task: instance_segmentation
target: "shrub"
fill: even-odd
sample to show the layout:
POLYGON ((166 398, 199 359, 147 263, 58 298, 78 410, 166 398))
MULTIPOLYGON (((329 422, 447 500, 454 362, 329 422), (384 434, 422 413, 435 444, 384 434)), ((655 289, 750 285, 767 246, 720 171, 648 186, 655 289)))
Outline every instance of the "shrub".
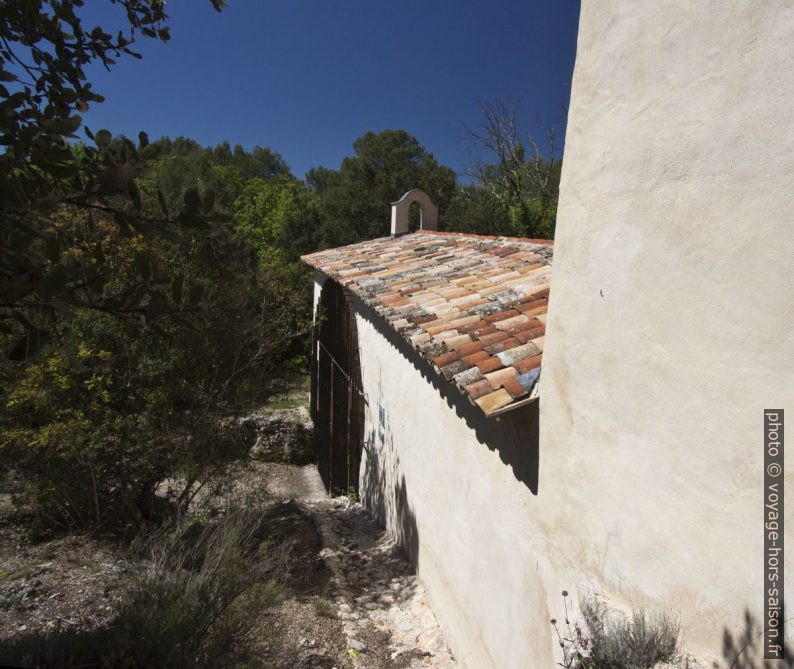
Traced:
POLYGON ((278 602, 281 582, 288 572, 288 549, 284 546, 275 547, 263 540, 262 515, 256 511, 233 511, 222 519, 206 526, 195 524, 174 535, 161 531, 148 540, 151 563, 147 569, 130 583, 124 592, 116 624, 119 648, 142 666, 190 667, 217 664, 220 660, 229 665, 246 658, 267 613, 278 602))
POLYGON ((559 665, 571 669, 650 669, 658 663, 672 661, 678 656, 679 622, 667 612, 649 613, 642 609, 632 611, 631 616, 626 616, 611 609, 594 595, 583 596, 580 601, 583 624, 570 622, 567 600, 567 592, 563 591, 565 610, 565 622, 564 633, 560 632, 555 619, 551 621, 557 633, 560 645, 563 651, 563 662, 559 665))
MULTIPOLYGON (((49 339, 31 359, 0 365, 0 471, 10 467, 27 484, 20 503, 48 524, 74 528, 119 526, 156 515, 163 507, 153 494, 162 480, 179 478, 184 484, 171 505, 184 511, 197 488, 227 465, 243 456, 250 446, 228 418, 246 410, 284 357, 301 326, 292 312, 297 298, 264 268, 259 268, 249 242, 231 228, 208 234, 190 233, 177 252, 167 244, 150 244, 145 263, 140 260, 143 240, 116 236, 110 223, 92 220, 96 246, 113 259, 114 273, 101 288, 107 299, 122 293, 134 302, 129 319, 89 308, 73 308, 68 317, 48 319, 49 339), (148 295, 132 300, 142 271, 158 298, 148 295)), ((76 236, 89 222, 75 216, 64 218, 59 225, 64 239, 76 236)), ((0 332, 0 345, 14 340, 14 336, 0 332)))
POLYGON ((332 600, 326 596, 322 596, 316 598, 313 602, 315 613, 320 616, 330 618, 336 618, 336 605, 333 600, 332 600))
POLYGON ((233 666, 253 659, 257 642, 262 633, 270 633, 270 613, 280 597, 281 585, 289 572, 289 545, 264 542, 265 530, 260 512, 235 510, 206 525, 194 521, 172 531, 160 530, 138 540, 134 548, 146 556, 146 567, 130 579, 121 591, 116 616, 108 626, 89 632, 66 631, 18 638, 0 650, 0 662, 16 665, 44 667, 68 666, 157 667, 233 666))

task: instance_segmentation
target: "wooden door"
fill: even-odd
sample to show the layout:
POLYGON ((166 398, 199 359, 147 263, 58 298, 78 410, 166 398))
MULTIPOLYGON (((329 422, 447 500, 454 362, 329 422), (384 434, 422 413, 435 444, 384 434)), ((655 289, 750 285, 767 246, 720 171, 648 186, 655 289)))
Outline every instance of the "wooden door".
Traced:
POLYGON ((346 493, 351 490, 358 492, 359 469, 363 439, 364 404, 361 383, 358 342, 355 315, 342 287, 329 278, 324 284, 321 293, 314 336, 312 386, 312 411, 315 429, 315 444, 319 471, 327 489, 333 494, 346 493))

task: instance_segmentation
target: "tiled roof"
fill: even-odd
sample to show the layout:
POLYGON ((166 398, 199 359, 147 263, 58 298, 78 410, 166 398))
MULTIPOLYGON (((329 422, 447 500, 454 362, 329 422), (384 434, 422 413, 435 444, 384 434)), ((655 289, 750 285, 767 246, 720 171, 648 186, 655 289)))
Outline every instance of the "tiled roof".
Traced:
POLYGON ((338 282, 372 307, 441 374, 463 392, 488 415, 497 415, 536 398, 543 347, 553 248, 551 241, 420 231, 395 238, 382 238, 302 256, 303 261, 338 282))

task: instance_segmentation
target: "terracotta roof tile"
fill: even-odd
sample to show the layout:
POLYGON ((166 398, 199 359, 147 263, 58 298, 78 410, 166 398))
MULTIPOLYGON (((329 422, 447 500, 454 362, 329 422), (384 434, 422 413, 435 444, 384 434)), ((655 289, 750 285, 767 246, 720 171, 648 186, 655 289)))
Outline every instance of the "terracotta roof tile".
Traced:
POLYGON ((428 315, 430 314, 422 315, 417 315, 413 314, 408 317, 409 320, 417 325, 439 320, 433 315, 428 315))
POLYGON ((485 327, 490 327, 485 323, 486 322, 478 318, 477 320, 467 325, 463 325, 458 327, 459 332, 468 334, 469 333, 473 333, 485 327))
POLYGON ((528 344, 519 345, 505 351, 496 353, 497 356, 504 365, 507 366, 513 365, 517 362, 525 358, 531 357, 538 354, 540 352, 533 343, 526 343, 528 344))
POLYGON ((520 375, 516 379, 516 381, 521 384, 524 389, 528 392, 532 389, 540 374, 541 368, 537 367, 520 375))
POLYGON ((492 325, 488 324, 481 328, 476 329, 469 332, 472 336, 480 338, 489 334, 499 333, 499 330, 492 325))
POLYGON ((473 401, 489 393, 494 392, 488 380, 483 378, 475 383, 465 386, 464 389, 473 401))
POLYGON ((538 327, 514 333, 512 335, 522 343, 526 343, 530 341, 543 335, 544 333, 544 328, 536 328, 538 327))
POLYGON ((430 335, 426 333, 422 333, 420 334, 414 335, 410 337, 410 343, 415 347, 430 340, 430 335))
POLYGON ((443 374, 446 379, 451 379, 458 374, 467 370, 466 366, 463 362, 458 360, 444 366, 440 368, 441 373, 443 374))
POLYGON ((493 323, 494 327, 501 330, 506 331, 529 323, 529 318, 522 314, 520 314, 503 320, 497 321, 493 323))
POLYGON ((445 321, 437 318, 432 321, 425 323, 421 325, 422 329, 430 335, 432 336, 441 332, 446 331, 449 327, 448 323, 445 321))
POLYGON ((499 389, 499 390, 483 396, 476 400, 476 402, 487 415, 510 404, 513 400, 512 396, 504 389, 499 389))
POLYGON ((489 358, 490 354, 484 351, 480 351, 466 356, 462 358, 463 362, 470 366, 476 365, 476 363, 489 358))
POLYGON ((483 379, 483 375, 478 367, 474 366, 454 376, 453 380, 460 386, 466 386, 483 379))
POLYGON ((455 349, 461 357, 467 356, 474 353, 481 351, 483 347, 481 342, 477 341, 470 341, 455 347, 455 349))
POLYGON ((488 358, 482 360, 475 363, 476 365, 483 374, 499 369, 502 365, 501 361, 497 357, 493 356, 489 356, 488 358))
POLYGON ((462 334, 445 340, 446 346, 451 350, 455 350, 459 348, 472 343, 472 340, 470 336, 466 334, 462 334))
POLYGON ((459 318, 449 323, 450 327, 456 328, 460 331, 461 327, 474 324, 479 322, 480 320, 479 316, 475 314, 459 318))
POLYGON ((517 377, 518 373, 516 369, 512 367, 507 367, 484 375, 495 391, 499 388, 509 379, 517 377))
POLYGON ((541 357, 543 357, 539 354, 521 360, 516 362, 514 365, 518 372, 522 374, 536 368, 540 367, 541 363, 541 357))
POLYGON ((533 316, 541 314, 545 314, 547 310, 547 303, 542 302, 535 305, 536 306, 521 305, 520 304, 518 308, 527 316, 533 316))
POLYGON ((518 311, 514 309, 510 309, 501 311, 488 315, 483 318, 487 323, 494 324, 497 322, 505 320, 519 315, 518 311))
POLYGON ((513 398, 517 399, 524 396, 528 394, 528 390, 515 378, 510 378, 503 383, 503 388, 508 391, 513 398))
POLYGON ((520 342, 515 338, 509 337, 493 345, 483 348, 493 355, 498 354, 513 348, 519 346, 520 342))
POLYGON ((449 352, 435 358, 433 360, 434 365, 440 368, 446 365, 456 361, 459 359, 459 355, 455 352, 449 352))
POLYGON ((445 330, 436 334, 432 335, 432 339, 438 342, 443 342, 454 337, 460 336, 459 335, 458 331, 454 329, 448 329, 450 330, 445 330))
POLYGON ((483 347, 487 347, 495 344, 509 338, 508 334, 502 331, 497 330, 491 334, 484 335, 479 337, 479 340, 483 347))
POLYGON ((448 381, 459 387, 488 414, 526 397, 537 379, 544 339, 553 248, 551 242, 431 231, 421 231, 395 238, 383 238, 303 256, 305 262, 340 283, 376 311, 379 316, 423 356, 434 363, 448 381), (494 388, 488 378, 503 379, 504 387, 494 388))

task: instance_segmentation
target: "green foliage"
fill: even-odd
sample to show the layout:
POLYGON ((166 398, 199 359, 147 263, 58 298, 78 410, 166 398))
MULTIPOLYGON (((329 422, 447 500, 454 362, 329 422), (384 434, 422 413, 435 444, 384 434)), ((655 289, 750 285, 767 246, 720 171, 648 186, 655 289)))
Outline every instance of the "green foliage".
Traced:
POLYGON ((315 239, 322 220, 321 202, 317 193, 309 190, 305 184, 291 176, 283 175, 268 181, 258 177, 248 180, 234 204, 233 212, 239 223, 239 230, 249 237, 262 264, 297 262, 300 256, 317 248, 315 239))
MULTIPOLYGON (((11 361, 0 366, 0 461, 26 481, 26 491, 17 501, 51 523, 82 527, 157 515, 155 490, 162 480, 175 477, 184 484, 170 505, 184 510, 198 486, 245 451, 245 445, 230 427, 228 416, 255 397, 264 379, 281 361, 293 357, 292 342, 302 326, 290 284, 282 281, 283 267, 259 266, 246 235, 237 234, 227 210, 246 181, 288 171, 280 157, 266 149, 201 148, 188 140, 152 142, 141 132, 136 143, 105 130, 84 130, 91 144, 74 144, 84 110, 102 98, 93 92, 85 71, 96 62, 110 68, 121 55, 137 55, 130 49, 137 36, 169 40, 162 0, 117 0, 124 13, 121 32, 82 24, 79 1, 33 0, 0 4, 0 136, 4 149, 0 164, 0 342, 11 361)), ((222 9, 223 0, 210 0, 215 9, 222 9)))
POLYGON ((336 618, 336 612, 337 608, 334 601, 326 596, 314 598, 312 603, 315 611, 319 616, 329 618, 336 618))
MULTIPOLYGON (((65 239, 57 224, 65 210, 103 214, 122 236, 156 237, 169 215, 144 211, 139 180, 160 150, 141 132, 136 143, 124 138, 114 138, 108 130, 84 131, 92 144, 72 146, 89 105, 102 100, 86 78, 86 69, 97 62, 109 68, 122 56, 137 56, 131 47, 138 35, 167 42, 169 36, 163 0, 117 0, 124 12, 123 31, 84 26, 79 8, 84 3, 71 0, 32 0, 0 3, 0 144, 5 148, 0 156, 0 331, 16 336, 8 352, 14 360, 34 355, 49 335, 53 317, 74 309, 89 308, 124 316, 140 310, 145 291, 144 281, 126 295, 110 295, 103 289, 113 275, 112 260, 98 247, 90 217, 82 217, 86 227, 65 239)), ((187 227, 207 226, 222 222, 214 211, 190 212, 176 206, 173 217, 187 227)), ((171 239, 179 239, 178 231, 169 230, 171 239)), ((219 0, 211 0, 217 10, 224 4, 219 0)), ((156 303, 149 301, 150 312, 156 303)))
POLYGON ((158 186, 169 200, 179 199, 184 189, 190 185, 214 191, 216 198, 216 203, 220 208, 230 211, 236 198, 240 196, 246 183, 255 178, 266 180, 289 174, 289 168, 280 155, 267 148, 256 146, 248 153, 238 144, 232 149, 227 141, 215 147, 201 147, 193 140, 181 137, 172 140, 166 137, 157 142, 160 158, 153 167, 153 177, 143 186, 153 192, 158 186))
MULTIPOLYGON (((480 149, 485 149, 491 156, 491 160, 476 160, 468 171, 469 175, 477 180, 477 188, 485 191, 500 204, 500 214, 504 212, 515 235, 524 237, 552 239, 554 235, 561 168, 562 161, 556 155, 558 132, 555 127, 545 129, 543 142, 539 142, 532 136, 523 136, 518 125, 518 105, 512 100, 495 104, 480 103, 482 121, 477 129, 466 128, 468 139, 480 149)), ((464 218, 476 217, 474 224, 487 227, 491 221, 481 213, 473 212, 464 218)), ((457 229, 455 220, 450 220, 447 229, 457 229)))
POLYGON ((307 175, 307 183, 320 197, 324 220, 317 240, 321 249, 388 235, 390 222, 389 205, 409 190, 419 188, 426 191, 442 210, 447 206, 455 191, 455 174, 450 168, 440 165, 431 154, 424 149, 415 137, 403 130, 385 130, 378 133, 368 132, 353 143, 355 156, 344 159, 338 171, 322 168, 313 168, 307 175))
POLYGON ((674 660, 678 652, 679 623, 668 615, 661 612, 651 615, 641 609, 633 611, 629 618, 611 613, 604 603, 593 596, 581 602, 582 615, 591 637, 590 648, 590 658, 593 666, 598 668, 615 667, 619 669, 650 669, 658 663, 674 660))
MULTIPOLYGON (((26 479, 27 492, 17 501, 51 523, 79 527, 159 515, 154 492, 165 478, 180 477, 184 485, 172 502, 175 511, 185 508, 198 486, 228 463, 243 456, 248 446, 226 418, 255 401, 273 369, 292 355, 291 346, 295 333, 303 328, 296 307, 299 298, 271 272, 259 268, 247 239, 230 228, 185 234, 177 247, 168 242, 146 245, 141 236, 119 237, 112 224, 94 221, 101 246, 112 260, 113 276, 104 289, 110 293, 140 294, 139 319, 127 320, 93 309, 79 310, 55 321, 53 336, 37 359, 3 367, 0 428, 0 461, 26 479)), ((68 227, 81 228, 84 222, 77 217, 68 227)), ((190 208, 207 199, 196 193, 199 203, 188 201, 190 208)))
POLYGON ((439 226, 443 230, 477 234, 511 236, 521 236, 524 231, 522 226, 512 217, 508 206, 492 190, 471 184, 458 189, 452 199, 448 207, 440 213, 439 226))
POLYGON ((260 509, 234 511, 205 526, 187 527, 186 531, 174 533, 161 531, 148 540, 149 568, 132 580, 122 594, 122 603, 114 623, 116 652, 128 658, 133 657, 138 666, 164 666, 173 667, 213 666, 247 660, 258 629, 262 627, 268 612, 280 599, 280 584, 287 576, 288 547, 264 541, 264 512, 260 509))

